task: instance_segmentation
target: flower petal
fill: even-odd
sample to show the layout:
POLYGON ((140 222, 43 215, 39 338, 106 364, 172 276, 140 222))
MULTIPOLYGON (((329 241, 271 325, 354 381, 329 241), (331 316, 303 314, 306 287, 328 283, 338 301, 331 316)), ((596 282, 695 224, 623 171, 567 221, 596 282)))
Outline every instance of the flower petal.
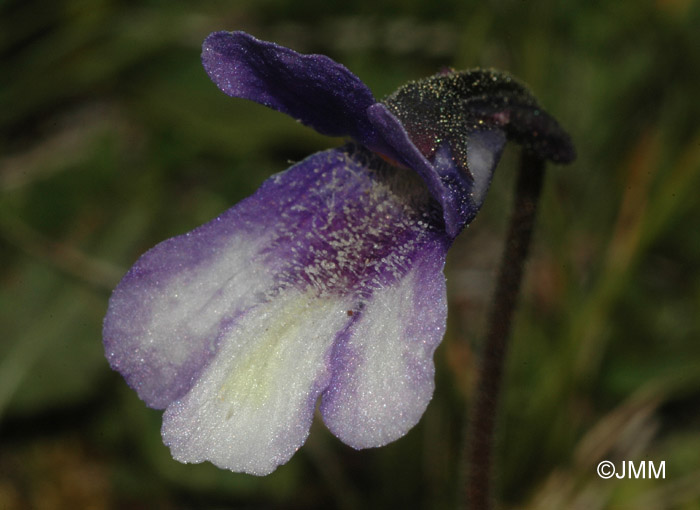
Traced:
POLYGON ((352 298, 339 296, 321 299, 317 296, 290 289, 271 301, 252 309, 221 334, 219 352, 187 395, 169 406, 164 415, 162 433, 165 444, 170 446, 174 458, 180 461, 197 463, 207 460, 222 468, 264 476, 287 461, 306 440, 318 395, 326 386, 330 377, 328 366, 331 348, 336 335, 350 320, 346 311, 352 304, 352 298))
POLYGON ((407 433, 419 420, 432 396, 434 385, 433 353, 443 336, 447 314, 445 280, 442 272, 447 246, 441 243, 435 243, 424 250, 408 273, 394 284, 376 292, 335 348, 332 356, 333 378, 328 388, 322 395, 321 411, 324 421, 332 432, 348 445, 358 449, 380 446, 395 440, 407 433))
POLYGON ((206 71, 214 83, 227 95, 251 100, 287 114, 322 133, 331 136, 350 136, 369 147, 377 135, 367 118, 366 109, 376 101, 368 87, 355 75, 342 65, 323 55, 305 55, 270 42, 259 40, 244 32, 217 32, 210 35, 203 44, 202 61, 206 71))

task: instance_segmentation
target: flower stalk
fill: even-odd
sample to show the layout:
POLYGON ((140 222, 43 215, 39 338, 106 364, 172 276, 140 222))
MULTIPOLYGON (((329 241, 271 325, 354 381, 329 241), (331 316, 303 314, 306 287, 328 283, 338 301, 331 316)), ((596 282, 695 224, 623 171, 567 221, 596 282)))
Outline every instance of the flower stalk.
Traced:
POLYGON ((479 379, 469 432, 469 439, 466 443, 467 475, 465 491, 467 506, 470 510, 489 510, 493 501, 492 490, 493 448, 499 401, 510 332, 535 220, 537 205, 540 195, 544 177, 545 161, 525 147, 522 152, 516 187, 514 205, 500 267, 498 280, 490 316, 487 336, 483 351, 479 379))

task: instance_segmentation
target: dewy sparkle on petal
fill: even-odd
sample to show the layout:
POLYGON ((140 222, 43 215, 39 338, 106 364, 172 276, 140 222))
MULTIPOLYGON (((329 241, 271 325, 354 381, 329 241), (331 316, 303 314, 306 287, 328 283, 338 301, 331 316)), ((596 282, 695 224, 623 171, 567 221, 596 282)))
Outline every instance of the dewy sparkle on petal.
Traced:
POLYGON ((306 440, 318 398, 324 422, 337 437, 354 448, 377 447, 400 438, 420 420, 434 389, 433 352, 443 337, 447 311, 443 270, 446 253, 454 238, 479 210, 507 137, 523 143, 544 157, 563 162, 573 158, 571 143, 555 121, 540 109, 525 88, 506 75, 490 71, 450 73, 407 84, 383 102, 377 102, 367 87, 348 69, 322 55, 304 55, 240 32, 217 32, 205 40, 202 58, 205 70, 220 89, 231 96, 250 99, 290 115, 323 134, 352 137, 353 143, 315 154, 265 182, 255 194, 192 232, 164 241, 143 255, 122 279, 111 297, 102 335, 108 361, 150 407, 165 409, 162 434, 174 457, 183 462, 210 461, 225 469, 264 476, 288 460, 306 440))

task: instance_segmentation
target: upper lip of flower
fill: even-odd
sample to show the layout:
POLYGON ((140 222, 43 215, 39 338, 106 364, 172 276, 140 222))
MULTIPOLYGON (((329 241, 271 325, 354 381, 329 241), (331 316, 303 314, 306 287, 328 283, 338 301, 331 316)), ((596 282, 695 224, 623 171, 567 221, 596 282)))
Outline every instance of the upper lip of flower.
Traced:
POLYGON ((454 238, 480 209, 484 194, 507 138, 522 144, 542 157, 560 163, 570 163, 575 157, 573 144, 559 124, 541 108, 527 88, 505 73, 489 70, 439 73, 432 77, 406 84, 380 103, 365 84, 347 68, 323 55, 304 55, 273 43, 259 40, 244 32, 214 32, 203 43, 202 61, 206 71, 217 86, 228 95, 252 100, 287 114, 323 134, 334 136, 349 136, 371 150, 418 173, 442 208, 446 232, 454 238), (434 160, 441 146, 442 160, 434 160), (467 150, 471 140, 476 148, 467 150))

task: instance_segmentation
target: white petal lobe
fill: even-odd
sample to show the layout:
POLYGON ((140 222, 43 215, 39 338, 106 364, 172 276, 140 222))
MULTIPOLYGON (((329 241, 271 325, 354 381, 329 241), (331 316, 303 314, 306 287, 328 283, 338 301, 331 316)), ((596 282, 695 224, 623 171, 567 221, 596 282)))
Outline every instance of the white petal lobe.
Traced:
POLYGON ((222 468, 258 475, 268 474, 291 457, 306 439, 318 395, 328 383, 330 350, 337 332, 342 330, 349 319, 347 312, 348 306, 341 298, 326 298, 322 299, 290 290, 270 302, 253 308, 226 331, 220 340, 221 348, 212 362, 189 393, 166 409, 162 432, 165 443, 170 446, 173 456, 179 461, 197 463, 207 460, 222 468))
POLYGON ((321 409, 325 423, 334 434, 347 444, 357 449, 381 446, 402 437, 418 422, 432 396, 434 385, 433 353, 444 333, 446 316, 445 281, 441 271, 444 260, 442 253, 433 253, 434 257, 419 263, 400 281, 375 293, 358 320, 351 326, 349 336, 334 354, 337 369, 328 390, 324 393, 321 409))

